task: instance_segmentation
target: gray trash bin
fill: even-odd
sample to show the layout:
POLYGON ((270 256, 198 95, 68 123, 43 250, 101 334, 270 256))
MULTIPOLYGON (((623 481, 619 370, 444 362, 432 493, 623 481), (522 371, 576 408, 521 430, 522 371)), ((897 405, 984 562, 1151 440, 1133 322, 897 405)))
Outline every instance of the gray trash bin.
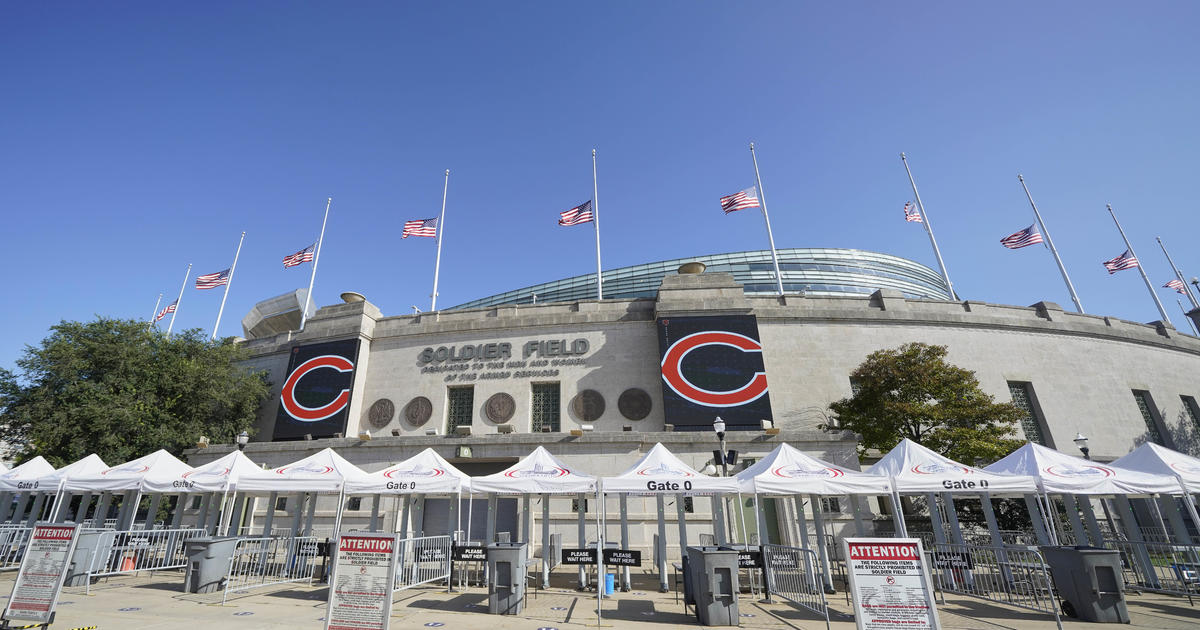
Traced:
POLYGON ((738 554, 736 550, 721 549, 714 547, 688 547, 688 569, 697 618, 702 626, 737 626, 740 621, 737 599, 738 589, 738 554))
POLYGON ((526 554, 526 543, 495 543, 487 546, 487 556, 489 575, 489 614, 516 615, 522 611, 525 593, 527 565, 526 554))
POLYGON ((228 571, 231 557, 236 549, 239 537, 203 537, 184 541, 184 551, 187 557, 187 563, 185 571, 185 593, 206 593, 218 591, 222 587, 228 571))
POLYGON ((1092 547, 1042 546, 1040 550, 1049 568, 1059 595, 1063 598, 1062 609, 1065 615, 1087 621, 1111 623, 1131 623, 1126 605, 1120 555, 1119 551, 1092 547))
POLYGON ((64 582, 64 586, 83 586, 87 584, 87 574, 97 552, 101 537, 104 532, 98 531, 81 531, 78 535, 76 546, 72 555, 66 578, 64 582))

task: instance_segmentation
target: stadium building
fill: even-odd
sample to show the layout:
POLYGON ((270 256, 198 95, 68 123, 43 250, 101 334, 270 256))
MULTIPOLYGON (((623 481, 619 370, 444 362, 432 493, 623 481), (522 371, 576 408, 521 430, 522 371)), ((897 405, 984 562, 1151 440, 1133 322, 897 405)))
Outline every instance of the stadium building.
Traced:
MULTIPOLYGON (((274 387, 247 452, 255 461, 278 467, 329 446, 366 471, 379 470, 430 447, 469 475, 496 473, 542 445, 573 469, 601 477, 625 471, 658 442, 698 470, 713 470, 716 415, 726 421, 728 448, 739 452, 738 470, 784 442, 830 462, 857 468, 853 433, 821 430, 830 403, 853 393, 849 373, 874 351, 916 341, 949 346, 948 361, 975 372, 984 390, 1002 401, 1012 400, 1028 412, 1019 436, 1073 454, 1076 433, 1088 435, 1094 459, 1113 460, 1147 439, 1184 452, 1197 452, 1200 340, 1161 322, 1136 323, 1103 316, 1071 313, 1048 301, 1025 307, 952 300, 938 273, 924 265, 885 254, 841 249, 779 249, 785 296, 776 295, 770 251, 741 252, 672 260, 604 272, 605 300, 594 299, 594 275, 554 281, 477 300, 438 312, 386 316, 359 294, 343 294, 346 303, 322 306, 299 332, 270 332, 298 328, 302 291, 265 301, 243 320, 250 367, 266 371, 274 387)), ((655 532, 654 499, 630 499, 633 545, 646 549, 655 532)), ((430 534, 446 532, 445 499, 427 504, 413 527, 430 534)), ((559 501, 551 515, 554 531, 572 532, 578 504, 559 501)), ((496 503, 497 531, 517 531, 517 499, 496 503)), ((793 508, 782 503, 769 512, 763 538, 778 537, 793 508)), ((687 505, 698 532, 713 521, 704 500, 687 505)), ((366 503, 351 503, 345 526, 365 526, 370 514, 366 503)), ((189 452, 190 464, 198 465, 219 457, 229 448, 215 446, 189 452)), ((336 501, 318 502, 317 520, 331 523, 336 501)), ((851 519, 848 506, 831 503, 834 523, 851 519)))

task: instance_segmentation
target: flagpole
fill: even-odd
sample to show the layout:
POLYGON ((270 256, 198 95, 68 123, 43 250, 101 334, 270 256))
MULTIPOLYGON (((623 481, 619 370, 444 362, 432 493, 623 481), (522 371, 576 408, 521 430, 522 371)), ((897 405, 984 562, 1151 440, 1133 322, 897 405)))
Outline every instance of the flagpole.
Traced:
POLYGON ((181 303, 182 296, 186 287, 192 266, 189 262, 185 275, 177 300, 175 302, 175 311, 172 312, 172 316, 167 331, 167 337, 170 338, 176 315, 181 303))
POLYGON ((440 268, 440 258, 442 243, 442 238, 444 231, 444 218, 445 214, 448 190, 448 179, 450 171, 446 168, 444 185, 443 202, 441 212, 436 226, 437 240, 434 280, 430 311, 435 313, 438 294, 438 284, 440 268))
POLYGON ((765 198, 765 192, 763 188, 757 162, 754 143, 750 142, 750 150, 755 171, 756 181, 760 203, 767 229, 777 283, 778 292, 780 296, 784 296, 784 291, 777 254, 767 208, 767 204, 765 198))
POLYGON ((1037 219, 1039 225, 1051 252, 1054 258, 1078 312, 1083 315, 1085 312, 1072 284, 1064 265, 1054 245, 1053 241, 1036 205, 1032 198, 1024 179, 1022 175, 1018 173, 1018 178, 1025 192, 1037 219))
POLYGON ((1200 308, 1200 303, 1193 295, 1190 288, 1185 280, 1181 270, 1176 266, 1161 240, 1161 238, 1155 237, 1173 270, 1175 273, 1176 277, 1183 286, 1185 290, 1185 294, 1193 305, 1194 308, 1200 308))
POLYGON ((1192 322, 1190 317, 1187 317, 1187 310, 1182 304, 1181 300, 1177 299, 1177 303, 1185 316, 1185 318, 1189 323, 1195 335, 1200 335, 1200 331, 1198 331, 1194 322, 1192 322))
POLYGON ((910 168, 907 162, 906 155, 902 151, 901 158, 914 193, 915 199, 922 216, 922 222, 925 227, 929 237, 944 280, 952 299, 958 300, 958 297, 954 289, 934 235, 929 217, 921 199, 910 168))
POLYGON ((309 307, 313 302, 311 295, 313 290, 318 263, 323 241, 323 237, 326 225, 332 197, 328 197, 321 230, 314 257, 312 271, 310 277, 310 282, 306 296, 306 300, 302 312, 302 320, 300 326, 301 332, 306 324, 309 307))
POLYGON ((228 279, 225 286, 226 286, 212 334, 211 340, 215 340, 228 294, 230 288, 233 280, 241 247, 244 241, 245 231, 243 231, 235 254, 235 258, 231 267, 228 279))
MULTIPOLYGON (((1138 259, 1138 263, 1137 267, 1144 281, 1146 286, 1162 317, 1165 324, 1173 326, 1145 271, 1141 259, 1138 259)), ((1112 217, 1124 241, 1127 246, 1127 250, 1132 257, 1137 259, 1137 256, 1126 236, 1110 204, 1105 204, 1112 217)))
POLYGON ((161 303, 161 300, 164 293, 160 292, 156 301, 156 305, 153 310, 152 315, 148 323, 148 329, 152 327, 156 321, 156 319, 158 312, 158 308, 161 303))
POLYGON ((592 211, 596 242, 597 274, 597 299, 603 299, 602 286, 601 263, 600 240, 600 233, 598 213, 598 191, 596 161, 596 150, 592 149, 593 167, 593 176, 594 192, 592 206, 592 211))

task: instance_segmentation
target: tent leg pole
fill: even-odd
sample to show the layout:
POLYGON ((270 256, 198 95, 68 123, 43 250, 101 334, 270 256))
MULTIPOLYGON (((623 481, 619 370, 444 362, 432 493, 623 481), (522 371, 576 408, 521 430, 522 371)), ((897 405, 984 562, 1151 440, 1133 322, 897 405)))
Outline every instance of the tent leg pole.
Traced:
MULTIPOLYGON (((578 548, 586 548, 586 500, 586 496, 582 493, 577 495, 577 499, 579 508, 577 512, 577 530, 578 548)), ((587 586, 587 577, 585 565, 580 565, 578 569, 578 590, 586 590, 587 586)))
POLYGON ((542 554, 543 558, 541 575, 542 585, 542 589, 548 589, 549 585, 550 567, 556 560, 552 557, 550 511, 550 494, 542 494, 542 521, 541 525, 542 533, 542 554))
MULTIPOLYGON (((626 550, 630 549, 628 515, 627 494, 622 492, 619 496, 620 528, 621 547, 626 550)), ((621 591, 626 592, 631 591, 631 578, 629 566, 623 566, 621 572, 622 580, 621 591)))
POLYGON ((810 502, 813 508, 814 522, 816 533, 817 550, 824 575, 824 582, 827 594, 831 594, 835 592, 832 582, 824 526, 823 510, 820 504, 820 498, 816 495, 810 495, 810 502))
POLYGON ((657 538, 655 542, 655 555, 657 566, 659 581, 659 593, 665 593, 669 591, 667 573, 666 569, 667 565, 666 552, 667 548, 666 537, 665 508, 665 495, 661 494, 655 494, 657 517, 657 538))
POLYGON ((1104 539, 1103 534, 1096 517, 1092 503, 1091 497, 1086 495, 1078 495, 1076 498, 1080 510, 1083 514, 1085 524, 1091 538, 1090 543, 1097 547, 1104 547, 1104 539))
POLYGON ((379 528, 380 508, 381 496, 379 493, 372 495, 371 502, 371 512, 369 524, 369 531, 374 532, 378 532, 379 528))

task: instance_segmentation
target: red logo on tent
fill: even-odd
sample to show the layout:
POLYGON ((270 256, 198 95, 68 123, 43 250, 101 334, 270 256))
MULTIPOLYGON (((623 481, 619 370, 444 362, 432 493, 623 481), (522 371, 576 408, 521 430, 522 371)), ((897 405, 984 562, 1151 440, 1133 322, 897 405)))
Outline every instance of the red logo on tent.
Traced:
POLYGON ((843 472, 834 468, 803 468, 797 465, 789 465, 776 468, 771 471, 775 476, 786 478, 821 477, 825 477, 834 478, 844 476, 843 472))
POLYGON ((504 473, 505 476, 512 478, 537 477, 545 477, 554 478, 568 475, 570 471, 566 469, 558 467, 553 467, 547 468, 537 465, 534 469, 528 470, 515 470, 504 473))
POLYGON ((663 379, 674 392, 683 398, 697 404, 712 407, 734 407, 750 403, 767 393, 767 380, 764 372, 756 372, 750 381, 738 389, 725 391, 709 391, 695 386, 683 375, 682 364, 690 352, 704 346, 717 345, 733 347, 745 352, 762 353, 762 347, 759 342, 743 335, 725 331, 706 331, 691 334, 680 339, 670 346, 664 355, 661 367, 663 379))
POLYGON ((918 474, 960 473, 965 474, 972 474, 972 470, 964 466, 939 463, 929 463, 919 464, 912 467, 911 471, 918 474))
POLYGON ((137 474, 148 471, 149 467, 145 465, 131 465, 133 466, 125 465, 127 466, 122 466, 111 468, 100 473, 106 475, 112 472, 121 472, 137 474))
POLYGON ((1064 465, 1051 465, 1044 469, 1044 472, 1056 476, 1070 478, 1081 478, 1085 477, 1102 478, 1106 478, 1115 474, 1111 469, 1105 467, 1093 465, 1082 465, 1078 466, 1064 465))
POLYGON ((330 417, 340 412, 348 405, 350 397, 350 389, 342 389, 333 400, 323 406, 312 408, 303 405, 295 399, 295 389, 300 380, 310 372, 320 369, 333 369, 342 373, 353 371, 355 365, 344 357, 336 355, 324 355, 307 360, 295 369, 285 382, 281 391, 281 403, 287 413, 296 420, 303 422, 316 422, 330 417))
POLYGON ((637 471, 637 475, 648 476, 670 476, 693 477, 693 474, 684 470, 670 468, 664 464, 660 464, 658 467, 641 469, 637 471))
POLYGON ((1177 462, 1169 464, 1171 467, 1182 472, 1194 474, 1200 473, 1200 466, 1188 462, 1184 463, 1177 462))
POLYGON ((188 478, 194 475, 205 477, 221 477, 228 476, 231 470, 230 468, 226 467, 218 472, 216 469, 205 471, 199 471, 195 470, 186 472, 181 475, 184 478, 188 478))
POLYGON ((297 473, 310 473, 318 475, 328 474, 334 470, 332 467, 310 463, 297 467, 285 467, 277 469, 275 472, 281 475, 293 475, 297 473))
POLYGON ((397 475, 411 477, 439 477, 446 472, 439 468, 427 468, 420 466, 415 467, 404 469, 395 469, 384 472, 382 475, 388 478, 393 478, 397 475))

